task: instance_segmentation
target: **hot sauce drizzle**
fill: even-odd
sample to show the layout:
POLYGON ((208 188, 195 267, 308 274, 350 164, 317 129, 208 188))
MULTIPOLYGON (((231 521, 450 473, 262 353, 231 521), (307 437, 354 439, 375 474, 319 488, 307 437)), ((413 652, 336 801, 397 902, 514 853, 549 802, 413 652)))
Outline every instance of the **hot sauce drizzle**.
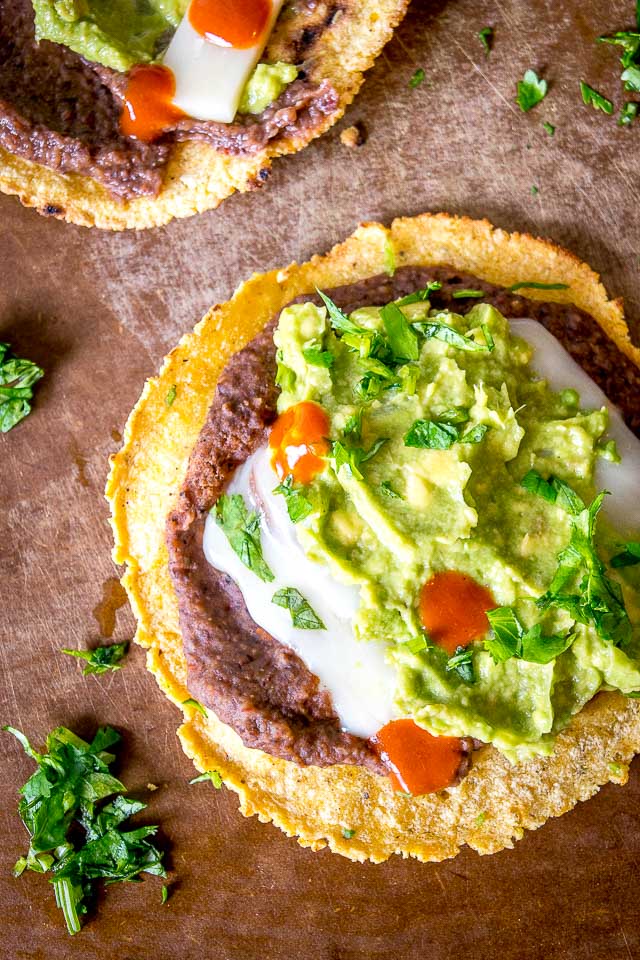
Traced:
POLYGON ((186 115, 172 101, 176 87, 175 76, 169 68, 161 65, 141 65, 133 68, 129 75, 125 96, 125 102, 120 121, 121 132, 125 136, 144 141, 153 141, 186 115))
POLYGON ((373 747, 390 769, 389 777, 395 789, 417 795, 435 792, 450 786, 456 782, 466 752, 460 739, 452 737, 435 737, 419 726, 412 719, 398 719, 387 724, 370 740, 373 747))
POLYGON ((470 577, 456 571, 446 571, 435 574, 421 589, 419 605, 420 617, 431 641, 443 648, 449 655, 453 655, 458 647, 463 647, 487 633, 490 626, 485 612, 496 607, 496 603, 489 590, 479 584, 470 577))
POLYGON ((271 464, 281 480, 291 474, 294 481, 304 484, 310 483, 316 475, 326 467, 325 457, 329 449, 327 438, 330 426, 328 416, 320 405, 308 401, 304 401, 290 407, 279 416, 271 430, 269 444, 272 451, 271 464))
POLYGON ((268 23, 272 9, 271 0, 191 0, 188 15, 191 26, 201 35, 210 40, 221 42, 225 45, 238 49, 244 49, 256 46, 268 23))

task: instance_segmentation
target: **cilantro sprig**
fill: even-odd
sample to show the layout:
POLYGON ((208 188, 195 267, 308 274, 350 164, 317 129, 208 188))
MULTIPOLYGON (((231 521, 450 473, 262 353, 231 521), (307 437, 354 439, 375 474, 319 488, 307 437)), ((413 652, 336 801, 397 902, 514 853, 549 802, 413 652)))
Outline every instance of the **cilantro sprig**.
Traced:
POLYGON ((0 342, 0 432, 7 433, 31 412, 31 401, 33 397, 33 387, 44 375, 44 371, 32 361, 16 357, 8 343, 0 342))
POLYGON ((90 650, 82 650, 67 648, 61 648, 62 653, 87 661, 87 665, 83 669, 83 675, 95 674, 99 675, 109 671, 121 669, 122 665, 119 661, 123 660, 128 648, 128 642, 124 642, 100 646, 90 650))
POLYGON ((265 582, 274 581, 274 576, 263 556, 260 535, 260 515, 249 511, 241 494, 222 494, 211 511, 228 540, 232 548, 245 566, 265 582))
POLYGON ((597 551, 595 540, 597 518, 607 491, 601 492, 588 507, 569 485, 555 477, 545 480, 535 471, 529 471, 521 483, 529 491, 562 508, 570 517, 571 529, 569 544, 558 554, 556 571, 547 590, 535 603, 542 611, 554 607, 566 610, 575 621, 594 627, 600 638, 617 646, 623 645, 631 636, 631 624, 625 607, 620 585, 607 576, 605 566, 597 551))
POLYGON ((62 726, 48 734, 45 752, 36 752, 23 732, 6 725, 3 729, 16 737, 29 757, 37 763, 37 769, 22 787, 18 811, 30 838, 29 850, 17 862, 13 872, 17 876, 28 870, 40 873, 51 873, 56 902, 63 912, 69 933, 76 934, 81 928, 81 918, 87 911, 87 900, 94 898, 99 880, 109 883, 139 879, 141 872, 166 877, 162 854, 148 839, 157 832, 157 826, 145 826, 126 831, 122 829, 125 821, 146 808, 146 803, 125 796, 126 787, 108 771, 115 758, 110 749, 120 741, 120 735, 110 727, 100 728, 90 744, 62 726), (76 840, 76 827, 84 830, 84 837, 76 840))

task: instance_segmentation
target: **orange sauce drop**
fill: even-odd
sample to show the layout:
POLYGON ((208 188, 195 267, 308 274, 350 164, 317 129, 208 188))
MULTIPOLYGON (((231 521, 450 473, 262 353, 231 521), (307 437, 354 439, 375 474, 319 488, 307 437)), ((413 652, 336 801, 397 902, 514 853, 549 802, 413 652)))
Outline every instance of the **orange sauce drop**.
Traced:
POLYGON ((269 442, 272 452, 272 466, 281 480, 291 474, 294 481, 304 484, 310 483, 316 475, 324 469, 326 464, 325 457, 329 449, 327 438, 330 426, 328 416, 322 407, 310 401, 303 401, 287 409, 277 419, 271 430, 269 442))
POLYGON ((176 88, 175 76, 169 68, 161 65, 141 65, 133 68, 130 72, 125 94, 125 103, 120 122, 121 133, 125 136, 144 141, 152 141, 156 139, 186 114, 172 103, 176 88))
POLYGON ((371 740, 372 745, 381 758, 390 768, 389 776, 395 789, 417 795, 434 792, 452 785, 456 780, 465 751, 459 738, 445 736, 435 737, 419 726, 412 719, 399 719, 386 724, 371 740))
POLYGON ((188 15, 191 26, 201 35, 208 39, 223 41, 225 45, 238 49, 244 49, 256 46, 267 25, 271 12, 271 0, 191 0, 188 15))
POLYGON ((485 612, 496 607, 496 602, 488 589, 482 586, 470 577, 456 571, 446 571, 435 574, 421 589, 419 605, 420 617, 431 641, 443 648, 449 655, 453 655, 458 647, 463 647, 487 633, 490 626, 485 612))

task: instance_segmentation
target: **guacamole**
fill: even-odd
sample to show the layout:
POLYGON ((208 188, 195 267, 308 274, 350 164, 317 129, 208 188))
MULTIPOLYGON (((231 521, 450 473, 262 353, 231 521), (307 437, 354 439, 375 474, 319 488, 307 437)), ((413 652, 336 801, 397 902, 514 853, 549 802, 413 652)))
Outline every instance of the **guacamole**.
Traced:
POLYGON ((532 351, 526 342, 511 335, 507 321, 494 307, 480 303, 464 315, 430 309, 426 291, 384 308, 365 307, 346 317, 328 300, 328 310, 307 302, 284 309, 274 336, 278 354, 279 412, 304 400, 320 404, 329 416, 331 445, 326 468, 301 489, 314 511, 296 530, 305 551, 343 580, 360 585, 360 604, 353 627, 361 641, 384 638, 397 673, 396 707, 433 733, 473 737, 492 743, 513 761, 552 751, 555 734, 602 688, 630 693, 640 688, 640 630, 624 610, 637 611, 638 567, 610 568, 606 563, 620 543, 599 513, 593 473, 608 423, 607 410, 581 410, 575 390, 554 392, 529 367, 532 351), (419 601, 422 586, 442 571, 458 571, 490 590, 497 610, 487 634, 453 657, 429 637, 420 620, 419 601))
POLYGON ((37 40, 44 39, 67 46, 87 59, 100 63, 117 71, 126 71, 136 64, 149 62, 159 57, 179 23, 189 0, 111 0, 107 3, 103 0, 33 0, 35 15, 35 32, 37 40))

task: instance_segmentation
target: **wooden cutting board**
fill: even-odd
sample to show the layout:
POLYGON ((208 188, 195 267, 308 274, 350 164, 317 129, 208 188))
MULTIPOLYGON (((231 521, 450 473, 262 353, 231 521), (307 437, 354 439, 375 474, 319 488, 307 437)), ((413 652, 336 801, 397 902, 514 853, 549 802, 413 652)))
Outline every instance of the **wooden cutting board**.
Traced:
POLYGON ((499 225, 552 237, 600 270, 611 294, 624 296, 634 331, 640 323, 640 120, 629 130, 581 103, 580 78, 621 104, 617 50, 594 43, 598 34, 634 26, 632 0, 551 3, 544 0, 416 0, 343 123, 301 154, 278 163, 262 191, 230 199, 220 210, 150 232, 110 235, 40 218, 11 198, 0 197, 0 338, 46 368, 32 416, 0 441, 0 720, 21 727, 38 744, 57 723, 89 735, 99 723, 121 728, 125 746, 119 774, 131 789, 149 797, 149 822, 160 822, 171 868, 171 899, 162 907, 159 880, 109 888, 80 935, 70 940, 46 880, 33 874, 14 880, 10 868, 27 843, 16 813, 17 791, 33 767, 10 737, 0 736, 0 957, 23 958, 286 960, 366 960, 387 957, 425 960, 639 958, 640 767, 635 766, 628 787, 608 786, 594 799, 521 841, 515 849, 484 859, 469 851, 439 866, 395 859, 381 866, 353 864, 327 852, 310 853, 272 827, 240 817, 234 794, 187 782, 194 773, 174 737, 180 717, 145 671, 143 652, 134 649, 124 669, 113 676, 83 678, 78 663, 57 649, 132 636, 134 622, 117 583, 103 491, 109 454, 117 449, 127 414, 163 356, 213 302, 224 300, 248 274, 320 252, 350 233, 359 221, 441 209, 490 219, 499 225), (527 116, 514 103, 515 83, 530 66, 549 80, 549 97, 527 116), (350 150, 339 142, 341 128, 362 121, 369 135, 365 146, 350 150), (494 49, 488 60, 476 35, 487 24, 495 27, 494 49), (427 80, 413 91, 407 81, 420 65, 427 80), (543 130, 543 120, 557 127, 553 138, 543 130))

